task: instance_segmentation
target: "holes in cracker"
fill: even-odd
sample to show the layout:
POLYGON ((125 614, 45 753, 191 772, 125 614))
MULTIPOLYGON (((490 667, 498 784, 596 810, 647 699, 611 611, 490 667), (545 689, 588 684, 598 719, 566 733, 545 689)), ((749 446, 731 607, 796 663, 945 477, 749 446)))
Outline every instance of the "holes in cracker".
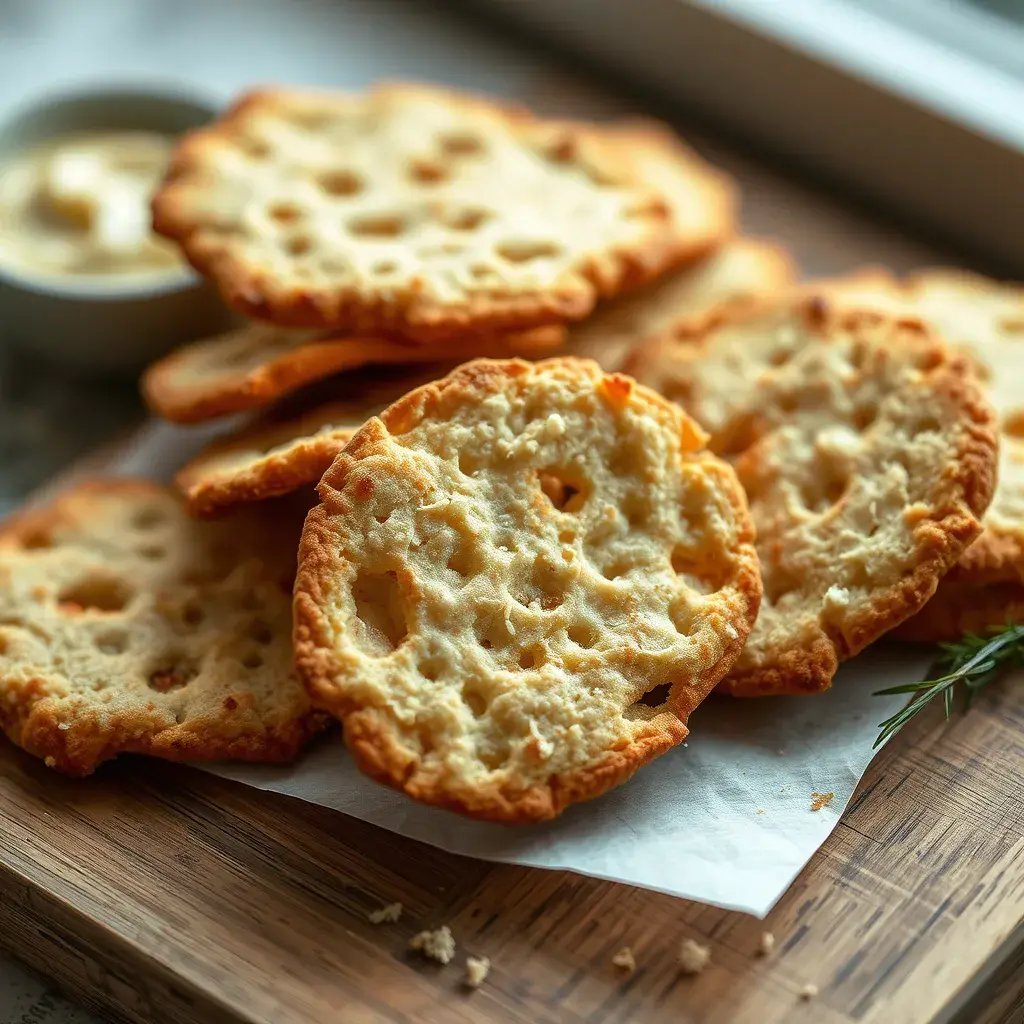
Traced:
POLYGON ((521 670, 529 670, 540 667, 545 662, 545 650, 540 646, 521 650, 518 657, 518 665, 521 670))
POLYGON ((557 164, 566 164, 574 161, 579 151, 579 145, 576 137, 567 133, 562 133, 545 143, 542 148, 542 152, 547 159, 557 164))
POLYGON ((375 573, 360 571, 352 587, 352 594, 361 628, 357 633, 357 641, 366 653, 380 657, 395 651, 408 635, 404 600, 395 572, 375 573))
POLYGON ((583 649, 591 649, 596 645, 599 639, 599 631, 588 623, 580 623, 569 627, 567 631, 567 635, 570 642, 583 649))
POLYGON ((787 573, 776 570, 770 573, 763 573, 763 593, 764 601, 770 605, 777 605, 790 594, 797 592, 800 588, 799 581, 787 573))
POLYGON ((840 502, 844 496, 850 484, 849 476, 824 460, 818 460, 825 465, 820 465, 819 471, 813 480, 803 483, 799 488, 800 499, 805 508, 817 514, 824 514, 840 502))
POLYGON ((646 524, 651 510, 647 499, 637 494, 628 494, 622 499, 621 511, 629 526, 634 529, 642 527, 646 524))
POLYGON ((253 136, 245 135, 240 135, 237 139, 237 144, 240 150, 246 155, 252 159, 257 160, 263 160, 270 156, 271 150, 269 143, 262 139, 253 136))
POLYGON ((614 580, 626 575, 633 568, 633 564, 626 558, 620 558, 613 561, 602 567, 602 575, 609 580, 614 580))
POLYGON ((496 254, 507 262, 515 264, 520 264, 540 259, 557 257, 562 250, 554 242, 519 240, 499 243, 495 248, 496 254))
POLYGON ((147 686, 156 692, 165 694, 182 688, 198 675, 198 669, 192 661, 183 657, 173 655, 148 675, 147 686))
POLYGON ((482 140, 474 134, 469 132, 453 132, 444 133, 438 136, 437 141, 440 148, 443 152, 455 156, 471 156, 483 154, 486 148, 482 140))
POLYGON ((449 170, 445 165, 438 161, 427 158, 420 158, 411 160, 408 170, 408 175, 411 181, 423 185, 433 185, 445 181, 449 176, 449 170))
POLYGON ((643 694, 635 703, 654 709, 662 709, 670 697, 672 686, 670 683, 662 683, 657 685, 643 694))
POLYGON ((538 483, 541 491, 558 511, 568 514, 579 513, 588 496, 586 482, 578 477, 570 477, 562 469, 550 468, 537 471, 538 483))
POLYGON ((159 545, 143 545, 138 550, 139 556, 150 561, 156 561, 166 557, 166 549, 159 545))
POLYGON ((727 570, 722 566, 692 550, 678 545, 673 551, 671 557, 671 565, 674 572, 690 589, 704 595, 716 592, 724 587, 729 577, 727 570))
POLYGON ((363 189, 363 183, 360 177, 351 170, 339 168, 323 172, 317 178, 317 183, 324 193, 334 197, 349 197, 359 194, 363 189))
POLYGON ((507 742, 495 748, 485 748, 477 750, 477 756, 480 761, 488 770, 495 771, 507 764, 509 757, 509 752, 507 742))
POLYGON ((464 684, 461 691, 462 700, 472 713, 474 717, 479 718, 486 714, 489 704, 487 697, 481 691, 478 684, 473 681, 469 681, 464 684))
POLYGON ((866 431, 874 422, 877 417, 878 412, 877 407, 870 405, 865 405, 855 408, 852 417, 853 426, 860 432, 866 431))
POLYGON ((371 267, 371 273, 377 276, 385 276, 393 274, 399 269, 397 263, 391 260, 384 260, 374 263, 371 267))
POLYGON ((480 561, 478 553, 470 543, 463 541, 458 544, 447 561, 447 568, 464 578, 468 578, 480 572, 480 561))
POLYGON ((475 455, 465 450, 461 450, 458 456, 458 463, 460 472, 466 476, 474 476, 478 474, 483 467, 483 462, 475 455))
POLYGON ((471 231, 477 229, 493 216, 490 211, 480 208, 465 208, 454 211, 443 219, 445 226, 457 231, 471 231))
POLYGON ((20 545, 23 550, 41 550, 50 548, 52 545, 52 537, 48 531, 41 529, 33 529, 22 536, 20 540, 20 545))
POLYGON ((159 525, 165 521, 165 513, 163 509, 157 506, 146 506, 136 511, 131 520, 131 525, 134 529, 141 530, 149 530, 159 525))
POLYGON ((269 645, 273 639, 273 633, 266 621, 260 618, 254 618, 245 626, 244 635, 248 638, 262 645, 269 645))
POLYGON ((488 278, 497 276, 497 271, 491 266, 484 264, 473 264, 470 268, 470 276, 476 280, 483 280, 488 278))
POLYGON ((285 243, 285 247, 288 253, 294 256, 301 256, 309 254, 313 248, 313 241, 310 236, 304 234, 291 237, 285 243))
POLYGON ((420 674, 425 680, 433 682, 438 680, 443 673, 445 665, 441 659, 437 658, 427 658, 419 663, 417 667, 420 674))
POLYGON ((267 212, 268 217, 279 224, 286 225, 294 223, 303 216, 303 210, 294 203, 286 201, 280 201, 272 204, 268 207, 267 212))
POLYGON ((132 597, 132 591, 124 582, 114 577, 91 576, 65 587, 58 595, 58 602, 62 610, 69 613, 86 612, 114 613, 122 611, 132 597))
POLYGON ((128 638, 125 631, 117 629, 115 630, 107 630, 98 634, 94 640, 97 650, 104 655, 113 656, 124 653, 128 646, 128 638))
POLYGON ((263 656, 257 651, 250 651, 243 657, 242 662, 243 666, 248 669, 253 670, 260 668, 263 664, 263 656))
POLYGON ((205 618, 205 613, 201 606, 195 600, 187 602, 182 611, 182 620, 184 624, 190 627, 196 627, 202 623, 205 618))
POLYGON ((368 238, 397 238, 405 232, 406 226, 404 219, 396 214, 380 213, 353 218, 348 224, 348 230, 353 236, 368 238))
POLYGON ((1024 438, 1024 412, 1013 412, 1004 416, 1001 423, 1001 429, 1003 433, 1012 438, 1024 438))

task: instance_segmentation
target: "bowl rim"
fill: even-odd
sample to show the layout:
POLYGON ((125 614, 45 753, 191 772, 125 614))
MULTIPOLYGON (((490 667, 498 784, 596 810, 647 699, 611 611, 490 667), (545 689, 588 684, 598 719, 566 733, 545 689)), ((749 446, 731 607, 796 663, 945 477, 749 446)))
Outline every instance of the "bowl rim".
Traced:
MULTIPOLYGON (((0 285, 55 299, 89 300, 113 302, 153 298, 198 287, 204 283, 203 278, 188 264, 166 270, 123 275, 66 275, 22 270, 0 260, 0 285)), ((137 100, 206 112, 212 120, 223 105, 214 97, 191 88, 142 82, 137 83, 96 81, 74 87, 52 88, 21 101, 4 112, 0 125, 0 143, 5 133, 35 117, 68 104, 88 101, 115 104, 137 100)))

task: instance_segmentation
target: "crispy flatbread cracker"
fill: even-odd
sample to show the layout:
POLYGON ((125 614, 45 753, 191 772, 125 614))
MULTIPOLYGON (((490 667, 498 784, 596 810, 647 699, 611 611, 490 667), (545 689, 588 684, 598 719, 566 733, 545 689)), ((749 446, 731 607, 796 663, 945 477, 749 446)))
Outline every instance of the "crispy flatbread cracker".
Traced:
POLYGON ((322 503, 306 518, 296 588, 296 663, 317 703, 343 720, 347 744, 361 770, 419 800, 480 818, 522 823, 551 818, 571 803, 597 796, 685 738, 687 717, 737 657, 756 614, 761 591, 752 533, 741 490, 729 466, 703 449, 703 433, 676 407, 622 375, 605 375, 593 361, 566 358, 538 362, 477 360, 408 395, 359 429, 318 486, 322 503))
POLYGON ((764 599, 759 618, 738 663, 719 688, 737 695, 815 692, 829 687, 838 664, 921 609, 941 579, 981 531, 980 519, 992 498, 997 452, 995 417, 970 364, 919 323, 872 310, 835 307, 819 295, 796 294, 727 315, 688 336, 678 334, 653 341, 639 350, 629 365, 638 378, 678 402, 711 433, 710 448, 733 461, 751 503, 764 582, 764 599))
POLYGON ((665 130, 628 125, 611 128, 535 117, 524 109, 421 84, 382 84, 361 95, 276 89, 244 95, 220 120, 185 137, 152 204, 155 230, 177 241, 193 265, 216 282, 229 304, 250 316, 292 326, 329 327, 430 341, 474 331, 496 333, 586 317, 597 301, 653 279, 670 267, 708 251, 732 233, 732 186, 665 130), (671 207, 667 189, 675 191, 676 209, 671 207))

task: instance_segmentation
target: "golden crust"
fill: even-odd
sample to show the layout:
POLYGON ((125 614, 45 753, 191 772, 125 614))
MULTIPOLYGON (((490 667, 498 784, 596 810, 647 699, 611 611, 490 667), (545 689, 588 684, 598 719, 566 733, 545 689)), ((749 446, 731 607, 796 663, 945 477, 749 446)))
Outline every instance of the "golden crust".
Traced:
POLYGON ((828 687, 838 664, 919 610, 977 534, 995 483, 996 444, 994 417, 968 361, 952 353, 920 323, 864 309, 835 308, 816 295, 797 294, 723 316, 700 332, 655 340, 639 350, 631 365, 638 378, 680 402, 711 434, 711 450, 729 454, 746 489, 756 527, 765 591, 760 617, 740 660, 719 689, 739 695, 812 692, 828 687))
POLYGON ((387 377, 352 381, 348 396, 288 415, 275 409, 232 434, 212 442, 179 471, 174 480, 192 516, 215 516, 238 504, 280 496, 317 482, 360 425, 408 391, 445 373, 440 367, 436 372, 404 373, 387 377))
POLYGON ((290 538, 298 537, 302 508, 264 506, 259 513, 213 525, 190 520, 171 491, 146 481, 113 479, 82 482, 44 507, 27 511, 4 524, 0 537, 0 725, 14 742, 61 772, 83 776, 119 753, 135 752, 178 761, 246 760, 281 761, 292 759, 326 718, 313 710, 290 665, 290 585, 295 563, 290 538))
POLYGON ((622 375, 605 376, 592 361, 562 358, 539 363, 475 361, 406 396, 360 428, 320 482, 321 503, 309 515, 302 535, 295 595, 295 662, 316 703, 343 720, 346 740, 360 769, 420 801, 479 818, 522 824, 554 817, 570 803, 596 797, 687 736, 686 718, 738 656, 760 603, 760 582, 743 495, 729 466, 702 450, 701 433, 677 409, 622 375))
POLYGON ((141 382, 142 393, 149 407, 160 416, 177 423, 194 423, 264 407, 307 384, 368 365, 454 364, 476 356, 547 356, 563 347, 564 331, 561 327, 539 328, 531 331, 486 337, 467 337, 438 343, 428 348, 383 338, 340 336, 253 323, 233 331, 182 347, 146 369, 141 382))
POLYGON ((178 242, 193 266, 216 282, 229 304, 248 315, 291 326, 342 327, 358 333, 390 333, 428 342, 470 331, 504 332, 586 317, 597 301, 652 280, 667 268, 714 248, 732 229, 732 192, 728 182, 664 130, 626 125, 616 129, 545 119, 489 100, 422 85, 382 84, 363 95, 267 90, 246 95, 214 124, 191 134, 179 145, 165 181, 152 201, 155 230, 178 242), (688 197, 684 215, 674 216, 665 193, 688 197))
POLYGON ((1024 288, 958 270, 934 269, 915 273, 900 282, 878 269, 828 283, 844 301, 867 301, 924 318, 956 349, 976 362, 985 390, 995 409, 1001 431, 998 481, 993 499, 985 515, 982 535, 964 551, 923 612, 897 630, 898 636, 931 641, 955 640, 966 631, 978 632, 1020 619, 1024 611, 1024 474, 1024 402, 1014 369, 1019 361, 1024 332, 1024 288))
POLYGON ((205 517, 218 515, 238 504, 278 497, 317 482, 366 417, 354 415, 351 404, 338 402, 321 406, 289 419, 256 422, 225 438, 212 442, 176 474, 174 483, 184 498, 190 515, 205 517))
POLYGON ((727 242, 700 261, 677 269, 642 289, 600 305, 588 319, 571 327, 565 353, 594 359, 607 371, 613 372, 622 369, 633 347, 644 340, 685 322, 689 330, 697 329, 723 307, 735 306, 778 291, 795 282, 797 271, 791 255, 779 245, 755 238, 739 237, 727 242))

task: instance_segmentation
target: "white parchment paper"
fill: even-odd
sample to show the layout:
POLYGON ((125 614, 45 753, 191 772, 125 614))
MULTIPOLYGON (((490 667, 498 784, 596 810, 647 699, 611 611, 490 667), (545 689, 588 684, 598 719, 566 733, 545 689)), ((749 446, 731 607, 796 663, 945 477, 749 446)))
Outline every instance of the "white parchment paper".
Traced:
MULTIPOLYGON (((922 677, 929 659, 919 649, 883 644, 843 667, 830 692, 812 697, 741 701, 717 698, 707 701, 691 716, 689 741, 639 772, 628 784, 590 803, 572 807, 559 820, 539 826, 514 828, 464 820, 452 814, 424 807, 363 777, 354 767, 336 733, 314 744, 301 760, 290 766, 215 765, 208 769, 236 781, 323 805, 454 853, 531 866, 574 871, 764 916, 830 833, 870 761, 878 722, 893 712, 905 698, 871 696, 874 690, 922 677), (813 793, 835 794, 829 806, 811 811, 813 793)), ((165 480, 211 433, 152 424, 116 464, 115 471, 165 480)))

